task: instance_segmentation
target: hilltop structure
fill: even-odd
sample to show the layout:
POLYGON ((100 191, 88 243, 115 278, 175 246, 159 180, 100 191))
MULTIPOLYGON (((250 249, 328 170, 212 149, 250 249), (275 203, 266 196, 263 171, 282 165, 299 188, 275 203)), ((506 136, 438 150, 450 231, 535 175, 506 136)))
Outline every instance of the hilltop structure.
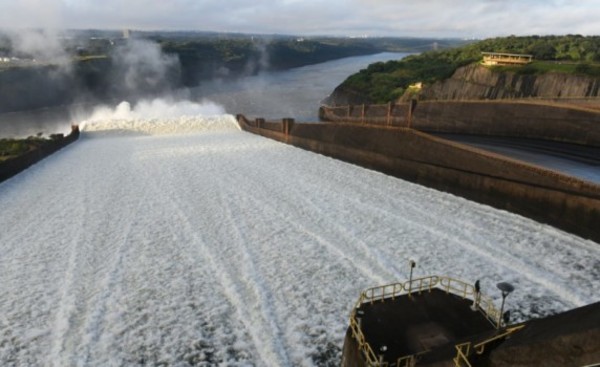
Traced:
POLYGON ((527 54, 495 53, 497 52, 482 52, 483 58, 482 64, 490 66, 497 65, 525 65, 533 61, 533 55, 527 54))

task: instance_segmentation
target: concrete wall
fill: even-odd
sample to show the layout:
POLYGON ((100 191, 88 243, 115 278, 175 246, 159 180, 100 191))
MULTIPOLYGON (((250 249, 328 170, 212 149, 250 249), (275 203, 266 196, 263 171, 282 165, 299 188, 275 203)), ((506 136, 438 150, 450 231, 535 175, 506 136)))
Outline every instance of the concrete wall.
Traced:
POLYGON ((365 367, 366 363, 363 357, 362 352, 355 338, 353 338, 351 329, 347 328, 343 346, 342 355, 341 367, 365 367))
POLYGON ((600 147, 600 111, 571 107, 564 107, 542 102, 500 102, 469 101, 443 102, 430 101, 419 102, 414 112, 412 124, 414 128, 424 131, 462 133, 539 139, 566 142, 590 146, 600 147))
POLYGON ((425 134, 411 129, 350 124, 288 124, 288 134, 284 133, 286 125, 281 121, 279 131, 257 127, 243 116, 238 114, 238 121, 242 129, 309 150, 386 173, 397 177, 462 196, 472 200, 515 212, 593 240, 600 243, 600 186, 548 170, 542 169, 425 134))
POLYGON ((600 147, 600 110, 570 105, 558 104, 552 101, 530 100, 515 100, 511 101, 420 101, 415 104, 405 103, 395 104, 391 116, 387 112, 387 105, 330 107, 321 107, 320 116, 323 121, 376 125, 411 127, 422 131, 527 138, 565 142, 589 146, 600 147), (349 109, 363 111, 361 115, 344 113, 349 109))
POLYGON ((46 157, 78 139, 80 134, 78 126, 73 126, 72 131, 70 134, 63 138, 50 141, 46 144, 37 149, 35 149, 17 157, 0 162, 0 182, 1 182, 17 174, 46 157))

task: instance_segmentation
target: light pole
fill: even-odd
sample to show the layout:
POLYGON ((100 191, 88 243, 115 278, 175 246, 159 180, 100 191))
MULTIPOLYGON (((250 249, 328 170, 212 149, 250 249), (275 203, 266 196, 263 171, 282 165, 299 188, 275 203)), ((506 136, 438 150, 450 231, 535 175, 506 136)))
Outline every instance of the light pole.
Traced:
POLYGON ((412 260, 409 261, 410 269, 409 284, 409 288, 408 292, 410 298, 411 295, 412 287, 412 281, 413 269, 416 265, 416 262, 412 260))
POLYGON ((497 323, 497 328, 501 328, 500 327, 502 323, 504 306, 505 304, 505 300, 508 295, 514 291, 514 287, 510 284, 506 282, 501 282, 497 284, 497 288, 502 291, 502 302, 500 312, 497 323))

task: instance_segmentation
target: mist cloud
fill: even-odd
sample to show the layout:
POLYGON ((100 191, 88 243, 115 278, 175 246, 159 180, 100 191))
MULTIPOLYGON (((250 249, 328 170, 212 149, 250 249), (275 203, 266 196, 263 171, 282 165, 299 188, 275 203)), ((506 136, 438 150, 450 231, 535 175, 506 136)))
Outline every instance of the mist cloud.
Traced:
POLYGON ((180 68, 177 56, 164 54, 159 45, 154 42, 143 40, 131 39, 114 49, 112 53, 112 58, 113 66, 111 70, 113 83, 120 88, 120 93, 124 92, 129 95, 156 94, 164 93, 174 89, 179 78, 180 68))
POLYGON ((14 54, 25 58, 34 60, 40 63, 67 66, 71 64, 72 59, 65 50, 65 45, 64 38, 61 32, 55 29, 22 29, 17 31, 11 30, 6 33, 10 40, 12 48, 14 54))

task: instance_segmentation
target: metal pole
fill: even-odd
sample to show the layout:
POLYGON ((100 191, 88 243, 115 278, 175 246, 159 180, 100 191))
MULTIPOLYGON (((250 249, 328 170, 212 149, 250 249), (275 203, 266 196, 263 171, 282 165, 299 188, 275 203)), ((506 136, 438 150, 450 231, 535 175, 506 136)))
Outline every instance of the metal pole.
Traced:
POLYGON ((500 328, 501 326, 503 315, 503 311, 505 303, 505 301, 507 294, 503 292, 502 295, 502 302, 500 312, 500 314, 498 318, 497 328, 500 328))
POLYGON ((514 287, 510 284, 505 282, 502 282, 497 284, 498 289, 501 290, 502 294, 502 301, 499 318, 498 316, 497 328, 500 328, 502 323, 503 317, 503 311, 506 297, 512 292, 514 291, 514 287))
POLYGON ((416 263, 412 260, 411 259, 409 263, 410 265, 410 271, 409 282, 409 286, 408 295, 411 296, 412 286, 412 281, 413 269, 416 265, 416 263))

